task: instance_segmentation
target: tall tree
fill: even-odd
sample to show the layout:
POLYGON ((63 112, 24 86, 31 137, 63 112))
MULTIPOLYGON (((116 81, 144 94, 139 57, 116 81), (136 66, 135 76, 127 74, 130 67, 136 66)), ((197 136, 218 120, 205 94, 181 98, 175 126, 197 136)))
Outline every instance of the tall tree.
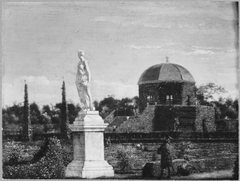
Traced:
POLYGON ((23 119, 22 130, 22 134, 24 139, 31 140, 32 138, 32 133, 31 122, 29 117, 30 115, 29 116, 29 111, 28 94, 28 87, 26 83, 26 82, 25 80, 24 93, 24 106, 23 119))
POLYGON ((61 126, 60 124, 61 134, 65 137, 69 137, 68 125, 69 123, 68 124, 67 113, 67 108, 66 93, 65 83, 63 80, 62 89, 62 98, 61 113, 61 126))
POLYGON ((196 94, 197 94, 197 98, 200 102, 200 104, 207 104, 212 101, 214 101, 214 96, 219 95, 222 93, 226 93, 226 90, 221 86, 219 86, 213 83, 207 83, 209 84, 199 86, 197 89, 196 94))
POLYGON ((50 116, 52 116, 52 113, 49 105, 44 105, 42 108, 42 112, 45 113, 45 112, 50 116))
POLYGON ((41 113, 39 109, 39 105, 38 107, 37 103, 33 102, 34 103, 31 103, 29 107, 30 107, 30 115, 31 123, 34 124, 40 124, 38 123, 42 124, 43 122, 42 118, 41 117, 41 113))
POLYGON ((74 124, 72 123, 76 120, 74 119, 78 116, 78 112, 82 109, 78 106, 80 105, 76 105, 76 106, 72 103, 68 103, 67 106, 67 111, 68 115, 67 116, 69 124, 74 124))

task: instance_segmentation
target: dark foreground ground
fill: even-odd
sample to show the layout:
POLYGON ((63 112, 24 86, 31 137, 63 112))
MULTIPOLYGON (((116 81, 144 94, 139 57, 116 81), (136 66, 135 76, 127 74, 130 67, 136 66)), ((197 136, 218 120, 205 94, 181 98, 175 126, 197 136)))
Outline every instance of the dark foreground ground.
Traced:
MULTIPOLYGON (((220 171, 216 171, 209 173, 199 173, 193 174, 186 176, 176 176, 170 178, 172 179, 168 179, 169 180, 233 180, 232 176, 233 174, 232 170, 222 170, 220 171)), ((114 178, 110 178, 96 179, 99 180, 136 180, 158 180, 158 178, 143 178, 142 179, 141 174, 115 174, 115 176, 114 178)), ((168 180, 165 178, 161 178, 163 179, 161 180, 168 180)))

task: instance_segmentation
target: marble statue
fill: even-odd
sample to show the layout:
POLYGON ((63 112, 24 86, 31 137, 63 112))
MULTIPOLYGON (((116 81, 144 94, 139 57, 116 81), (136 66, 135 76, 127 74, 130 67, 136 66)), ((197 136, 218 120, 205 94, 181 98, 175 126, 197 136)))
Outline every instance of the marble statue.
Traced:
POLYGON ((87 60, 82 56, 84 56, 84 52, 80 50, 78 50, 78 56, 80 60, 79 61, 77 67, 76 81, 76 85, 78 93, 80 100, 80 106, 82 110, 91 110, 93 109, 92 104, 92 97, 90 92, 90 88, 91 72, 90 72, 87 60))
POLYGON ((98 111, 96 111, 92 105, 92 98, 90 92, 90 84, 91 76, 87 60, 84 57, 83 51, 78 50, 78 56, 80 60, 77 66, 76 85, 80 100, 80 104, 81 110, 73 123, 68 125, 72 133, 73 145, 73 160, 68 165, 65 171, 65 178, 103 178, 107 177, 114 178, 114 172, 113 168, 104 158, 104 131, 108 124, 104 122, 98 111))

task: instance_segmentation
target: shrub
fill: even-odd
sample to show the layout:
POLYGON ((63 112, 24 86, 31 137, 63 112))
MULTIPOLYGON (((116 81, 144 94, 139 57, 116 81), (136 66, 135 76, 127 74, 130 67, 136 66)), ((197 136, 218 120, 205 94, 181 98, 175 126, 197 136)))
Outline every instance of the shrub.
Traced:
POLYGON ((152 161, 157 161, 157 157, 158 159, 157 154, 155 151, 152 155, 152 161))
POLYGON ((8 179, 57 179, 64 178, 64 174, 65 168, 63 163, 62 154, 62 147, 59 140, 55 138, 50 138, 48 146, 47 151, 45 156, 44 156, 38 161, 34 163, 30 163, 22 165, 18 165, 10 166, 3 165, 3 178, 8 179))
POLYGON ((73 159, 73 145, 71 140, 70 142, 67 140, 65 140, 62 146, 63 148, 63 156, 64 166, 67 166, 73 159))
POLYGON ((40 148, 40 150, 36 153, 34 155, 33 159, 30 161, 33 163, 38 161, 43 157, 45 156, 48 150, 49 146, 49 140, 47 137, 47 140, 46 138, 44 143, 40 148))
POLYGON ((129 147, 119 146, 118 145, 118 149, 117 152, 116 157, 118 161, 118 167, 119 167, 121 171, 128 172, 133 168, 133 149, 129 147))
POLYGON ((179 150, 177 154, 177 158, 182 159, 183 158, 184 159, 188 159, 188 154, 189 150, 192 145, 192 143, 190 142, 184 142, 180 143, 180 145, 179 150))
POLYGON ((20 161, 24 160, 23 159, 23 154, 24 156, 23 149, 24 146, 23 146, 14 141, 10 142, 8 142, 3 145, 3 163, 10 162, 10 163, 14 163, 20 161))
POLYGON ((44 157, 38 162, 37 162, 39 165, 38 170, 39 170, 39 177, 37 178, 44 179, 50 179, 48 178, 54 179, 63 178, 64 176, 65 167, 64 164, 62 156, 62 147, 60 142, 61 141, 55 138, 51 138, 53 139, 50 139, 48 150, 45 157, 44 157), (40 171, 39 168, 40 168, 41 168, 40 171))
POLYGON ((186 176, 193 173, 197 172, 196 168, 191 164, 187 161, 183 163, 181 163, 181 164, 177 166, 177 174, 180 175, 186 176))

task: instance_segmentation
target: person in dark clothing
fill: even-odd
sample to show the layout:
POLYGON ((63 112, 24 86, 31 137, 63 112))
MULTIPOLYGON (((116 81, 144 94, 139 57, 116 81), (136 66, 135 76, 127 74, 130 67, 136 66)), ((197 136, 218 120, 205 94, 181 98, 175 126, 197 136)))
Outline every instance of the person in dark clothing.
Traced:
POLYGON ((159 178, 160 180, 163 174, 164 169, 168 168, 168 177, 166 178, 171 178, 170 175, 170 166, 175 173, 174 167, 173 169, 172 158, 170 151, 170 143, 172 138, 169 135, 161 146, 162 147, 158 148, 157 153, 160 154, 161 154, 161 172, 159 178))

